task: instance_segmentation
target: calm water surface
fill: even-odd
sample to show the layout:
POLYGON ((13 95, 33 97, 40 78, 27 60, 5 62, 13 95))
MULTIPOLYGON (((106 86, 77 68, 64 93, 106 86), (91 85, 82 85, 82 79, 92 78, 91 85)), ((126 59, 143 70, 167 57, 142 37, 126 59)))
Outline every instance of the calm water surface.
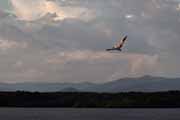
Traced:
POLYGON ((61 109, 47 108, 41 109, 43 108, 0 108, 0 120, 180 120, 180 109, 61 109))

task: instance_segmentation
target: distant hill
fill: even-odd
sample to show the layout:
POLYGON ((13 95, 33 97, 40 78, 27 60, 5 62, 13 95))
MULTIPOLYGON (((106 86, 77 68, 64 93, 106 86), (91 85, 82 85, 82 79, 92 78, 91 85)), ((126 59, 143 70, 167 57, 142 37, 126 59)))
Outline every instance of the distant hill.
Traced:
POLYGON ((113 81, 100 84, 88 83, 89 82, 75 83, 22 83, 10 84, 0 83, 0 91, 33 91, 46 92, 61 91, 66 92, 64 91, 71 92, 76 92, 74 91, 83 92, 126 92, 133 91, 148 92, 161 91, 176 90, 180 90, 180 78, 166 78, 160 77, 146 76, 142 76, 144 77, 134 78, 125 78, 113 81))
POLYGON ((78 92, 78 89, 71 87, 67 87, 69 88, 65 88, 59 91, 63 92, 78 92))
POLYGON ((168 78, 158 77, 146 76, 142 76, 144 77, 134 78, 126 78, 117 80, 103 84, 98 88, 99 91, 108 92, 120 92, 137 91, 148 92, 159 91, 176 90, 180 90, 180 78, 168 78))

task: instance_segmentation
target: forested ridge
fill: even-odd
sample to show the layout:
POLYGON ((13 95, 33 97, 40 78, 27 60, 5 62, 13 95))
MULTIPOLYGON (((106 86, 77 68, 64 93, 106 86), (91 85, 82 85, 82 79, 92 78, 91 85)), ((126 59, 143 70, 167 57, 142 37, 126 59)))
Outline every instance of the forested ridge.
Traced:
POLYGON ((146 93, 144 92, 138 92, 116 93, 102 93, 72 92, 48 92, 50 93, 28 92, 18 91, 16 92, 0 92, 0 106, 3 107, 62 107, 83 108, 147 108, 145 107, 152 108, 163 108, 176 107, 180 107, 180 91, 157 92, 146 93))

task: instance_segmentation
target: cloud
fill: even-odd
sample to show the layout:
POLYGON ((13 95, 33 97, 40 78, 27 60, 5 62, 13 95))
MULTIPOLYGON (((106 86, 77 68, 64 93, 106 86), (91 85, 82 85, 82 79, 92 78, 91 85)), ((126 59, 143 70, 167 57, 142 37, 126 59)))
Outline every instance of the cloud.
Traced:
POLYGON ((5 9, 0 8, 0 22, 4 21, 2 20, 6 21, 7 20, 8 22, 8 19, 15 18, 14 14, 10 11, 5 9))
POLYGON ((100 60, 104 61, 102 60, 112 59, 113 57, 113 55, 111 54, 109 54, 105 52, 95 52, 87 50, 79 51, 81 50, 78 50, 74 51, 69 51, 61 52, 57 54, 50 56, 47 60, 47 62, 51 64, 66 63, 72 61, 92 61, 99 60, 102 61, 100 60))
POLYGON ((44 75, 44 73, 42 72, 37 71, 39 70, 34 69, 30 68, 32 69, 27 69, 26 71, 22 71, 18 73, 16 73, 14 74, 15 78, 18 78, 27 80, 35 78, 35 79, 40 77, 44 75))
POLYGON ((158 69, 159 65, 159 56, 157 55, 150 56, 144 55, 137 57, 133 59, 132 58, 130 65, 131 63, 131 70, 132 74, 137 75, 143 75, 148 73, 151 74, 157 72, 156 70, 158 69))
POLYGON ((179 48, 179 33, 180 29, 179 24, 179 13, 178 9, 179 1, 175 0, 139 0, 135 1, 129 0, 111 0, 109 1, 101 0, 31 0, 11 0, 12 11, 17 17, 6 17, 5 10, 0 11, 0 66, 0 80, 6 82, 42 81, 51 82, 77 82, 81 81, 104 82, 108 80, 117 79, 130 76, 138 76, 147 74, 165 76, 178 76, 179 70, 178 64, 180 59, 179 48), (109 53, 104 50, 111 47, 124 35, 128 35, 128 40, 126 43, 122 53, 109 53), (2 51, 5 51, 5 55, 2 51))
POLYGON ((6 40, 0 40, 0 49, 4 51, 15 48, 27 48, 28 44, 27 46, 27 43, 23 42, 22 43, 14 41, 6 40))
POLYGON ((87 51, 77 51, 61 52, 55 55, 50 56, 46 61, 47 63, 52 64, 65 64, 69 62, 82 61, 89 63, 96 63, 98 60, 98 64, 99 63, 106 61, 112 61, 116 60, 123 61, 127 61, 127 64, 129 64, 130 70, 128 74, 129 75, 142 75, 147 73, 151 74, 153 71, 157 69, 159 62, 159 56, 157 55, 136 54, 130 53, 114 53, 100 52, 102 51, 96 52, 91 51, 85 50, 87 51))
POLYGON ((0 10, 0 19, 7 17, 9 14, 5 12, 2 10, 0 10))
POLYGON ((180 3, 179 3, 176 8, 177 11, 180 11, 180 3))
POLYGON ((47 14, 56 14, 56 16, 53 16, 52 19, 56 21, 57 20, 63 20, 67 18, 70 18, 83 20, 87 21, 93 19, 94 17, 94 13, 86 8, 80 7, 69 7, 61 6, 61 3, 53 1, 41 0, 11 0, 11 3, 13 7, 15 13, 19 19, 24 20, 31 21, 36 20, 46 15, 47 14))

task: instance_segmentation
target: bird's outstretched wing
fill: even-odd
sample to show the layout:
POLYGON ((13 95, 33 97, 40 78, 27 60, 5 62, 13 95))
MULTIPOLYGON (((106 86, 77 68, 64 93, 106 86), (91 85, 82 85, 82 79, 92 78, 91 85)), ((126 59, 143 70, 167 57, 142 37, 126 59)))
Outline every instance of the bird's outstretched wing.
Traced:
POLYGON ((120 42, 113 46, 116 48, 122 48, 124 44, 127 39, 127 36, 124 37, 124 38, 119 41, 120 42))

